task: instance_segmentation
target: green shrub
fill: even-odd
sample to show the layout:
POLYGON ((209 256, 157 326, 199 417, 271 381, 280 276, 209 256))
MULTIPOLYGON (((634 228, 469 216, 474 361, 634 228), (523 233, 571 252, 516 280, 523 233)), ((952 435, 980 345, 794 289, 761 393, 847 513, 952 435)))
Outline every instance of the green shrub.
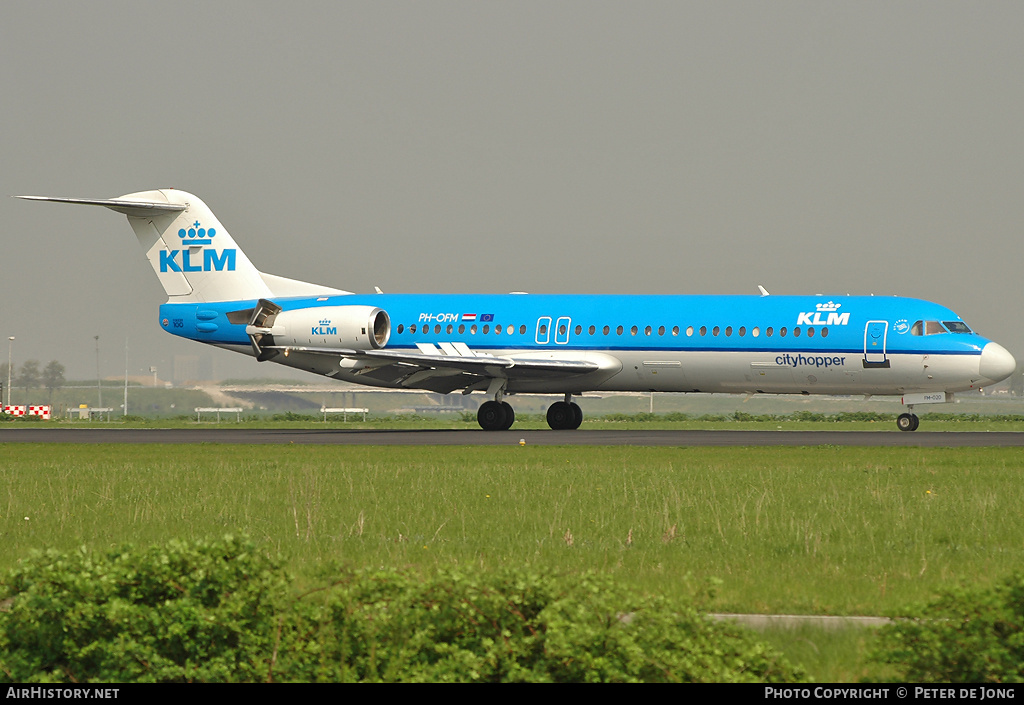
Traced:
POLYGON ((836 422, 883 422, 895 420, 895 415, 890 413, 877 412, 871 411, 857 411, 853 412, 838 412, 831 418, 836 422))
POLYGON ((662 419, 666 421, 675 422, 681 422, 688 421, 690 418, 689 414, 682 412, 669 412, 662 415, 662 419))
POLYGON ((303 414, 291 411, 274 414, 270 416, 270 421, 315 422, 323 421, 323 416, 319 416, 314 414, 303 414))
POLYGON ((34 554, 0 584, 0 680, 15 682, 259 682, 365 681, 388 682, 794 682, 805 675, 741 627, 711 621, 691 606, 636 596, 595 575, 558 577, 515 572, 476 575, 455 571, 429 576, 393 571, 350 572, 298 596, 277 562, 263 555, 248 541, 227 537, 221 542, 188 544, 176 542, 142 551, 123 549, 100 554, 47 552, 34 554))
POLYGON ((637 598, 617 588, 611 581, 590 574, 570 579, 513 572, 475 576, 453 571, 428 578, 406 573, 357 572, 328 589, 311 594, 302 621, 307 631, 287 653, 289 677, 304 681, 514 682, 791 682, 805 675, 740 627, 710 621, 691 607, 671 605, 659 598, 637 598))
POLYGON ((1020 682, 1024 679, 1024 574, 1017 574, 989 588, 958 588, 947 590, 931 603, 909 609, 897 616, 893 623, 882 628, 879 633, 879 645, 873 656, 874 660, 895 666, 909 682, 981 683, 1020 682))
POLYGON ((124 548, 92 556, 84 550, 69 554, 49 551, 32 555, 2 581, 0 598, 6 609, 0 613, 0 677, 16 682, 250 681, 260 679, 265 671, 257 656, 269 650, 274 632, 273 617, 286 590, 279 565, 256 551, 250 543, 228 536, 220 542, 187 544, 175 541, 143 551, 124 548))

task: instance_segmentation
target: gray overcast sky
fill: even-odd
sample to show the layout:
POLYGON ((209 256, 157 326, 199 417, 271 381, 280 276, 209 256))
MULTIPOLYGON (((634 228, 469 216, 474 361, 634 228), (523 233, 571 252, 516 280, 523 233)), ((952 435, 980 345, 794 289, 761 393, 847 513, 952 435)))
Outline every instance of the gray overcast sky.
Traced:
MULTIPOLYGON (((103 198, 172 185, 204 199, 260 270, 355 291, 425 292, 756 293, 758 283, 775 293, 899 294, 939 301, 1024 361, 1024 326, 1020 325, 1024 135, 1024 2, 526 2, 13 2, 0 5, 0 110, 3 309, 0 336, 15 335, 14 359, 61 360, 72 378, 95 376, 94 335, 100 335, 103 375, 123 374, 127 336, 131 373, 210 349, 167 336, 157 325, 157 306, 166 299, 123 216, 101 209, 24 202, 6 196, 30 194, 103 198)), ((216 372, 229 376, 268 376, 284 370, 213 350, 216 372)))

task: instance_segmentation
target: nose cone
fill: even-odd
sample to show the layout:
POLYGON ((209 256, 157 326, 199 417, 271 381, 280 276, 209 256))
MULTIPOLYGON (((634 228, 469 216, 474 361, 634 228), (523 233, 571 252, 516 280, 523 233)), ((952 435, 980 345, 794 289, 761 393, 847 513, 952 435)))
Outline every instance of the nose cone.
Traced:
POLYGON ((1007 350, 997 343, 989 342, 983 348, 980 360, 980 375, 994 383, 1004 380, 1016 370, 1016 362, 1014 358, 1007 350))

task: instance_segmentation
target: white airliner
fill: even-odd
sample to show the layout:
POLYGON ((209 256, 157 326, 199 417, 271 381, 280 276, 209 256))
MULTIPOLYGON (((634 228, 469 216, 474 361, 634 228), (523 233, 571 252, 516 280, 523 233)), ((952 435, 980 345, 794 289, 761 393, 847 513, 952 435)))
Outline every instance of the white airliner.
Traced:
POLYGON ((514 411, 503 397, 518 393, 560 394, 565 399, 551 405, 546 416, 551 429, 578 429, 584 415, 571 396, 590 391, 696 392, 899 396, 909 411, 898 416, 898 429, 911 432, 919 426, 913 406, 951 401, 955 392, 977 389, 1006 379, 1016 369, 1015 359, 1005 348, 975 333, 950 309, 926 301, 896 297, 828 296, 748 296, 498 295, 358 294, 259 272, 202 200, 184 191, 165 189, 130 194, 110 200, 21 196, 28 199, 100 206, 125 214, 169 298, 159 312, 159 325, 171 334, 332 378, 376 387, 487 394, 477 416, 482 429, 507 430, 514 423, 514 411))

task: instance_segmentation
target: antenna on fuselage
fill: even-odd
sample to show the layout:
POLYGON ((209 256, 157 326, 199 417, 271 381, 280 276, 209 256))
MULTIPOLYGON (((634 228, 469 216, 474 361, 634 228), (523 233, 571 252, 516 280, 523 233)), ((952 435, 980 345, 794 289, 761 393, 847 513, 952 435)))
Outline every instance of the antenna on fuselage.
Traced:
POLYGON ((768 291, 761 285, 759 283, 758 288, 762 297, 765 297, 770 295, 768 291))

